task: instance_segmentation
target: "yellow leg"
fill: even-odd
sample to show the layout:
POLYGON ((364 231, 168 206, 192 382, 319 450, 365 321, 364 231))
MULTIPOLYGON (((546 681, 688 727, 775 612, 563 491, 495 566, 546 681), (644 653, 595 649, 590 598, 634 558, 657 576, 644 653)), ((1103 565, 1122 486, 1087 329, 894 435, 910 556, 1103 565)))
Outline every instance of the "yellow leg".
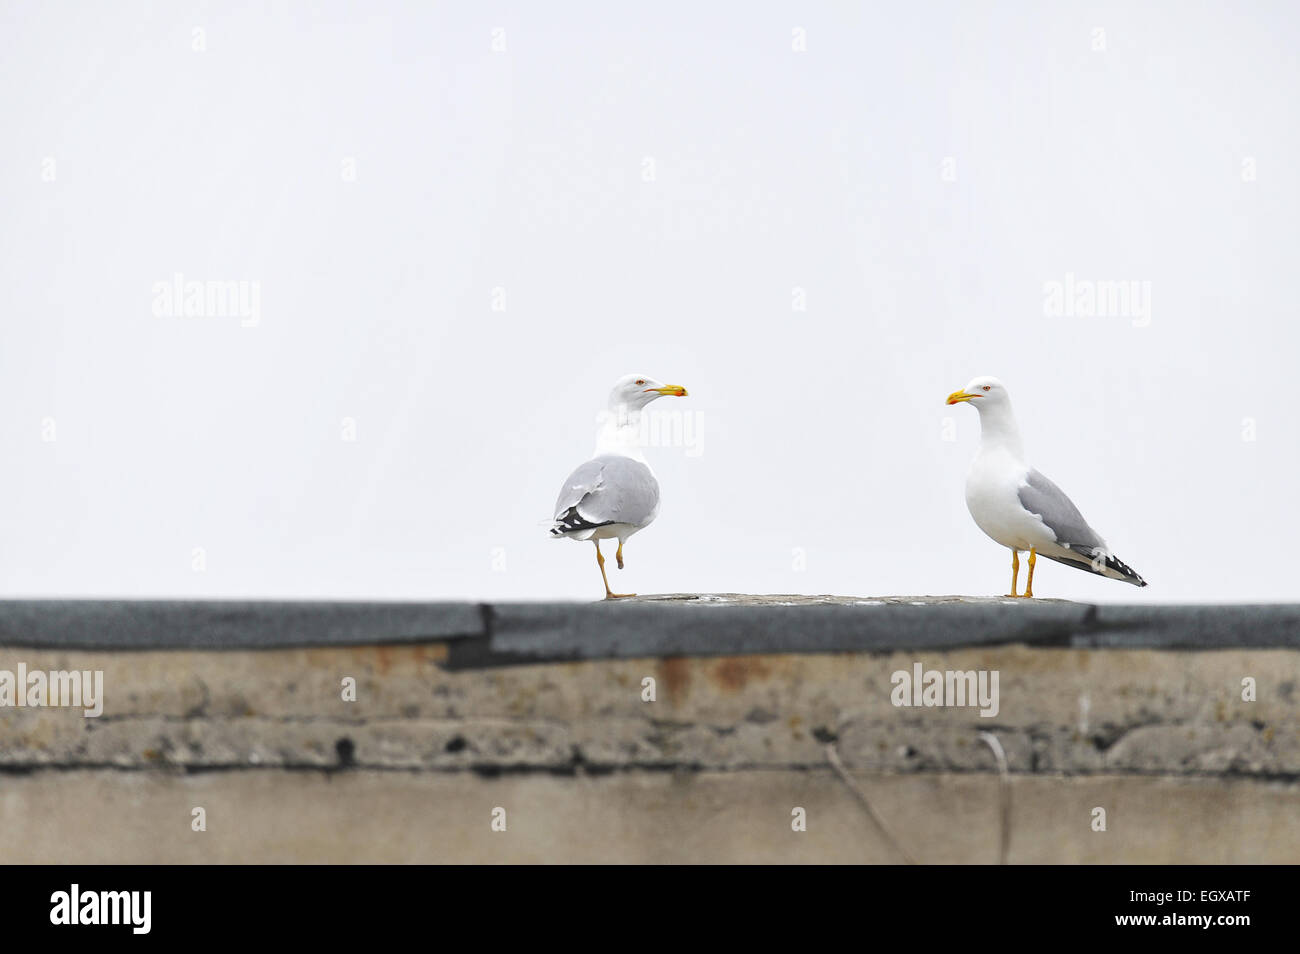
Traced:
POLYGON ((624 562, 622 552, 623 542, 620 540, 616 553, 617 565, 620 570, 624 568, 624 562))
POLYGON ((593 540, 596 550, 596 556, 606 591, 606 599, 616 599, 634 596, 637 594, 617 594, 612 592, 609 587, 605 567, 605 560, 600 550, 599 541, 593 540))
POLYGON ((1008 596, 1014 598, 1018 596, 1017 591, 1017 583, 1019 567, 1019 561, 1018 552, 1012 547, 1012 581, 1011 590, 1008 596))
POLYGON ((1034 570, 1036 563, 1036 550, 1031 547, 1028 562, 1028 576, 1026 590, 1024 594, 1024 598, 1033 598, 1032 585, 1034 570))

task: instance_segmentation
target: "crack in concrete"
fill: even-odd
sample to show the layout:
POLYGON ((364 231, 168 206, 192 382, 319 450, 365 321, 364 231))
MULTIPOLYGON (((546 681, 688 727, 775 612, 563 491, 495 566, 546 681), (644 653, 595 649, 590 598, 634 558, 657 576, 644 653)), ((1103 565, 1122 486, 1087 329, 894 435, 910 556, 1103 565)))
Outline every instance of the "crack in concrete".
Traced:
MULTIPOLYGON (((572 760, 553 764, 508 763, 471 763, 459 766, 402 766, 353 760, 348 763, 275 763, 271 764, 217 763, 193 765, 175 763, 119 764, 106 762, 14 763, 0 765, 0 776, 29 776, 45 772, 60 773, 104 771, 178 776, 236 772, 318 772, 323 774, 378 773, 447 775, 470 774, 486 777, 525 775, 595 776, 669 772, 731 774, 755 772, 797 772, 817 774, 834 773, 826 762, 744 763, 727 766, 706 764, 698 761, 604 763, 572 760)), ((1162 778, 1172 780, 1219 780, 1300 785, 1300 772, 1244 772, 1239 770, 1178 772, 1110 768, 1091 771, 1008 771, 1008 778, 1162 778)), ((865 777, 972 776, 1001 777, 998 769, 954 767, 910 771, 863 769, 847 766, 865 777)))

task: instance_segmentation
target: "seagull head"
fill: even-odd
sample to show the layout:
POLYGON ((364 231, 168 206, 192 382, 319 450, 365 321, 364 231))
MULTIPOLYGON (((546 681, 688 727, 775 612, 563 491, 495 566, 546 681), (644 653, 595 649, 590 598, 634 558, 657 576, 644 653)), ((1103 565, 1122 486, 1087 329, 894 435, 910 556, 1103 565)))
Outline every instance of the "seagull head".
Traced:
POLYGON ((1009 401, 1006 389, 999 379, 989 376, 981 376, 973 379, 962 389, 954 392, 948 396, 946 403, 950 405, 967 402, 971 403, 982 413, 986 407, 1005 406, 1009 401))
POLYGON ((648 376, 640 374, 630 374, 622 377, 615 384, 610 395, 610 408, 615 409, 640 410, 653 401, 665 396, 687 397, 687 389, 678 385, 668 385, 648 376))

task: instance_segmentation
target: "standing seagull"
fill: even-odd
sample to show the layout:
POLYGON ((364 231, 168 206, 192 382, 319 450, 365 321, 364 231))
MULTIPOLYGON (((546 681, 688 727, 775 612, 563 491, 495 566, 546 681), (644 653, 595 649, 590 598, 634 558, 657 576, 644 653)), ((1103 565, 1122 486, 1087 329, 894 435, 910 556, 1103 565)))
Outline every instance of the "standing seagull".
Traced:
POLYGON ((1010 596, 1015 598, 1019 563, 1018 551, 1029 550, 1029 577, 1023 597, 1032 599, 1032 582, 1037 554, 1080 569, 1142 587, 1148 585, 1135 571, 1113 556, 1104 540, 1089 526, 1071 500, 1054 483, 1025 462, 1020 434, 1005 386, 995 377, 978 377, 946 399, 948 406, 969 401, 980 412, 981 446, 967 477, 965 491, 967 506, 976 523, 989 537, 1012 550, 1012 584, 1010 596))
POLYGON ((610 590, 599 543, 601 539, 618 538, 616 557, 619 570, 624 567, 623 544, 632 535, 650 524, 657 516, 660 499, 658 482, 641 453, 639 431, 642 411, 653 401, 664 396, 684 397, 688 393, 682 386, 664 384, 643 375, 630 374, 620 378, 613 386, 593 457, 574 471, 565 482, 556 501, 554 524, 550 530, 551 536, 593 541, 608 600, 636 595, 616 594, 610 590))

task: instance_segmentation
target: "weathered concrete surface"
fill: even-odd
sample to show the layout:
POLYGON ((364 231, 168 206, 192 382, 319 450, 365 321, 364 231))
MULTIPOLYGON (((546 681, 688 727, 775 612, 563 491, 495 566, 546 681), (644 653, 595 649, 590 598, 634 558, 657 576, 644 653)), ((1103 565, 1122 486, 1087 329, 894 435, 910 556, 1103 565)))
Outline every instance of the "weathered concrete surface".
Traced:
POLYGON ((786 655, 651 659, 550 664, 459 672, 442 669, 447 647, 437 644, 233 653, 165 652, 129 654, 0 650, 0 668, 103 669, 106 701, 102 718, 86 720, 78 710, 0 708, 0 767, 78 766, 224 768, 262 767, 568 771, 576 768, 800 768, 825 766, 825 743, 835 741, 847 766, 872 771, 991 771, 993 759, 977 733, 996 731, 1013 772, 1230 773, 1272 778, 1300 777, 1300 722, 1296 716, 1300 652, 1246 650, 1199 652, 1045 650, 1016 646, 929 653, 786 655), (987 719, 974 708, 896 708, 891 702, 891 674, 919 663, 929 670, 998 670, 1000 711, 987 719), (1244 677, 1257 680, 1257 702, 1241 701, 1244 677), (357 680, 357 702, 342 701, 343 678, 357 680), (642 702, 643 680, 654 678, 656 701, 642 702))
MULTIPOLYGON (((452 773, 231 772, 199 774, 75 771, 0 778, 0 858, 6 863, 242 863, 319 862, 897 863, 901 856, 880 837, 846 787, 828 771, 638 772, 599 776, 506 775, 495 779, 452 773), (807 832, 791 831, 791 811, 806 809, 807 832), (191 811, 205 808, 207 831, 191 831, 191 811), (491 831, 492 812, 505 808, 506 832, 491 831)), ((1179 779, 1106 775, 1085 777, 1019 776, 1012 780, 1012 830, 1008 860, 1013 863, 1292 863, 1300 858, 1300 826, 1295 825, 1297 796, 1291 786, 1240 779, 1179 779), (1107 809, 1107 832, 1094 832, 1091 824, 1095 807, 1107 809)), ((922 775, 861 776, 876 811, 887 820, 903 849, 921 863, 995 863, 998 859, 998 783, 995 775, 922 775)))

